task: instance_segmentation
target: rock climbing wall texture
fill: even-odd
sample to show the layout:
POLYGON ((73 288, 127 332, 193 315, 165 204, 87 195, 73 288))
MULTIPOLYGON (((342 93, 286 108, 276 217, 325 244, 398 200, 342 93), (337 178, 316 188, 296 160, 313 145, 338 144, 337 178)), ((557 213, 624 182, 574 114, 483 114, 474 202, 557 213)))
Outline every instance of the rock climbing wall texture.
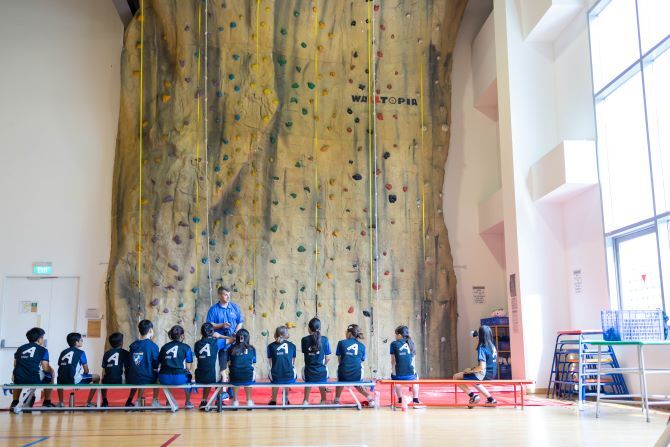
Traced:
MULTIPOLYGON (((186 1, 146 0, 127 28, 122 56, 122 96, 113 187, 113 231, 108 282, 108 329, 135 335, 138 318, 153 319, 160 344, 173 324, 183 324, 192 343, 221 283, 234 288, 233 300, 241 305, 254 343, 261 353, 278 325, 290 323, 293 341, 299 344, 310 318, 317 314, 334 346, 351 322, 363 326, 366 336, 368 377, 390 375, 388 351, 396 325, 407 324, 417 344, 419 372, 425 376, 446 376, 456 369, 456 286, 450 247, 442 213, 441 193, 449 140, 451 55, 466 0, 367 1, 363 0, 268 0, 186 1)), ((268 371, 266 361, 259 359, 260 372, 268 371)))

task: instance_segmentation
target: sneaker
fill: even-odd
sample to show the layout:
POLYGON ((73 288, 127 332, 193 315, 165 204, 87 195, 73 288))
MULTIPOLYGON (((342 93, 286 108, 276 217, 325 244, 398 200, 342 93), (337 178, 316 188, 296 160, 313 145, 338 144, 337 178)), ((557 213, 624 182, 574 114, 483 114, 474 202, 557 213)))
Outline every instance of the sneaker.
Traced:
MULTIPOLYGON (((56 407, 60 408, 64 408, 65 406, 64 402, 60 402, 54 406, 56 406, 56 407)), ((54 404, 50 405, 53 406, 53 405, 54 404)))
POLYGON ((368 402, 368 407, 371 408, 377 408, 377 404, 375 400, 374 399, 370 399, 368 402))
POLYGON ((101 407, 109 407, 109 403, 107 399, 103 399, 101 405, 101 407))
MULTIPOLYGON (((225 391, 223 391, 220 393, 222 401, 223 400, 229 400, 230 398, 230 394, 225 391)), ((232 396, 232 393, 231 394, 232 396)))
MULTIPOLYGON (((56 406, 50 401, 45 401, 42 406, 48 408, 53 408, 56 406)), ((61 408, 64 405, 60 405, 61 408)))
POLYGON ((255 405, 254 404, 253 400, 248 400, 247 402, 247 406, 251 407, 255 405))
POLYGON ((201 411, 205 411, 207 404, 208 403, 204 400, 202 400, 199 406, 199 408, 201 411))
POLYGON ((319 405, 327 405, 328 403, 328 401, 324 399, 325 400, 321 400, 319 403, 319 405))
POLYGON ((339 398, 336 398, 333 400, 333 404, 338 405, 340 404, 340 400, 339 398))
POLYGON ((232 403, 232 406, 235 407, 239 407, 239 402, 238 400, 234 400, 232 403))
POLYGON ((160 399, 153 399, 151 403, 151 407, 160 407, 162 406, 159 400, 160 399))
POLYGON ((91 402, 88 402, 86 405, 87 408, 90 408, 97 407, 97 405, 91 402))
POLYGON ((269 401, 267 405, 272 406, 276 406, 277 404, 278 403, 274 400, 270 400, 272 401, 269 401))
POLYGON ((479 403, 480 399, 480 396, 477 394, 473 394, 470 398, 468 408, 472 409, 475 405, 479 403))
POLYGON ((309 401, 305 400, 304 400, 302 404, 304 406, 309 406, 309 401))
POLYGON ((131 401, 126 401, 125 406, 128 407, 135 407, 135 404, 131 401))
POLYGON ((14 408, 18 405, 19 401, 17 400, 13 400, 10 405, 9 410, 11 412, 13 412, 14 408))
POLYGON ((498 402, 492 397, 488 398, 487 399, 485 406, 489 407, 493 407, 497 406, 498 402))
POLYGON ((185 409, 193 409, 194 407, 194 405, 190 402, 186 402, 184 406, 185 409))

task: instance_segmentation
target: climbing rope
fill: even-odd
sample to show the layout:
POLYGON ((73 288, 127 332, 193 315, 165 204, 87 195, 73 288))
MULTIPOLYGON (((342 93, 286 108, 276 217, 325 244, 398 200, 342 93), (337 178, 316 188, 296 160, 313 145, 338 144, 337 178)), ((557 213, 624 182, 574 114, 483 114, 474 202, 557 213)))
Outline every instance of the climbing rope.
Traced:
MULTIPOLYGON (((319 213, 319 201, 318 170, 318 88, 314 87, 314 108, 313 123, 314 127, 313 136, 313 153, 314 175, 314 197, 315 201, 314 210, 315 219, 314 223, 315 231, 315 274, 314 278, 315 302, 315 315, 318 315, 319 269, 318 270, 319 247, 318 241, 319 225, 318 219, 319 213)), ((318 0, 315 0, 314 13, 314 84, 319 85, 318 79, 319 75, 318 66, 318 46, 317 42, 318 32, 318 0)))
MULTIPOLYGON (((196 109, 196 127, 195 150, 195 217, 194 221, 195 225, 195 293, 197 301, 199 294, 199 224, 200 218, 199 213, 200 209, 199 202, 199 183, 200 149, 201 106, 201 100, 199 92, 196 95, 197 108, 196 109)), ((201 46, 199 40, 201 33, 202 2, 198 2, 198 43, 196 55, 197 69, 197 85, 196 92, 199 88, 201 79, 201 46)))
POLYGON ((143 161, 143 73, 143 61, 144 39, 144 0, 141 0, 140 5, 140 64, 139 77, 140 81, 139 90, 139 124, 138 128, 139 136, 139 160, 138 164, 139 180, 138 213, 138 233, 137 256, 137 270, 138 310, 140 309, 141 287, 141 276, 142 270, 141 266, 142 254, 142 187, 143 161))
MULTIPOLYGON (((252 282, 252 299, 253 315, 255 315, 256 305, 257 271, 257 253, 258 249, 257 234, 257 204, 258 200, 257 193, 257 179, 255 171, 254 158, 252 149, 250 156, 250 166, 253 182, 253 200, 252 204, 253 210, 253 229, 252 282)), ((256 61, 255 66, 256 75, 259 71, 260 53, 259 45, 260 33, 260 8, 261 0, 256 0, 255 35, 255 44, 256 50, 255 57, 256 61)), ((258 148, 259 144, 257 133, 255 146, 258 148)))
MULTIPOLYGON (((419 75, 420 73, 420 138, 419 167, 421 187, 421 207, 422 237, 422 255, 421 259, 423 264, 420 268, 423 269, 426 257, 426 234, 425 211, 425 184, 423 168, 424 136, 425 131, 424 126, 424 101, 423 54, 420 54, 419 75)), ((427 351, 427 343, 424 341, 427 333, 427 322, 424 305, 422 304, 422 314, 421 318, 424 343, 424 351, 427 351)), ((423 20, 423 0, 419 0, 419 8, 420 12, 419 16, 420 24, 423 20)), ((429 370, 429 356, 427 354, 424 360, 426 374, 429 370)), ((423 303, 425 303, 427 296, 424 284, 423 287, 423 303)), ((418 30, 423 30, 422 26, 419 26, 418 30)))

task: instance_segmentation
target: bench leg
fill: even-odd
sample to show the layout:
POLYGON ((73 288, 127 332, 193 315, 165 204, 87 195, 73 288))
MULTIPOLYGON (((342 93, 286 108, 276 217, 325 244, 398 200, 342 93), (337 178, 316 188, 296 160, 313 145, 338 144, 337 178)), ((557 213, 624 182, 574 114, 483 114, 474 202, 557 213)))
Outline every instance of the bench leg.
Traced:
POLYGON ((362 406, 355 393, 354 392, 353 387, 349 386, 347 386, 347 390, 349 391, 353 398, 356 404, 358 410, 362 410, 362 406))
POLYGON ((169 388, 163 388, 163 391, 165 395, 170 408, 170 409, 173 413, 177 411, 179 408, 169 388))
POLYGON ((23 408, 30 400, 35 394, 36 389, 32 388, 25 393, 21 392, 19 398, 19 403, 15 406, 13 410, 15 414, 17 414, 21 413, 23 408))
POLYGON ((214 407, 212 406, 218 395, 223 388, 224 387, 215 387, 211 389, 213 390, 212 391, 205 407, 206 411, 210 411, 214 407))

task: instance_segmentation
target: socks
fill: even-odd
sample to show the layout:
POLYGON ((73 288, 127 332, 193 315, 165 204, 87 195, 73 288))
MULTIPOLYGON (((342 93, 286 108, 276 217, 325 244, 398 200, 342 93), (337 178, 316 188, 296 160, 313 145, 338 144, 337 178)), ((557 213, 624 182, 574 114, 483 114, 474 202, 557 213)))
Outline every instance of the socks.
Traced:
POLYGON ((419 399, 417 398, 413 398, 413 403, 417 404, 420 403, 419 399))
POLYGON ((470 392, 468 395, 470 396, 468 397, 472 397, 470 398, 474 397, 475 393, 474 392, 470 392))

